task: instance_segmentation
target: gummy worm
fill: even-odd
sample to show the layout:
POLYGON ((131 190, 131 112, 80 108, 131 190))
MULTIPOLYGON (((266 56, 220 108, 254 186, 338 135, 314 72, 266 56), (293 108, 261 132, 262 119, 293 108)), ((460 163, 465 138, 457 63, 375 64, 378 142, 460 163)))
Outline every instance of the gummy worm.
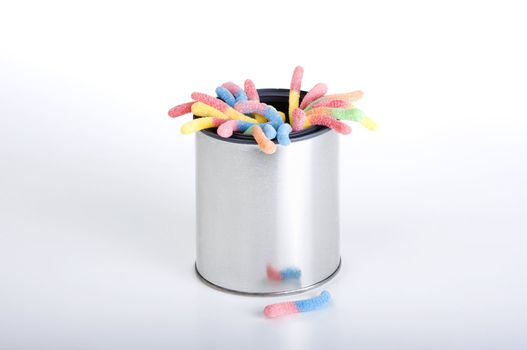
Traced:
POLYGON ((239 86, 232 82, 227 82, 222 85, 222 86, 232 93, 231 94, 235 97, 236 102, 245 101, 249 100, 244 90, 239 86))
POLYGON ((305 108, 304 111, 306 112, 312 108, 316 104, 320 102, 339 99, 347 101, 349 103, 355 102, 363 97, 363 92, 359 90, 351 92, 340 94, 326 95, 314 101, 305 108))
POLYGON ((311 110, 307 113, 308 116, 315 115, 330 115, 335 118, 341 120, 349 120, 361 123, 365 127, 370 130, 376 130, 378 127, 376 123, 373 120, 366 116, 364 114, 360 109, 356 108, 351 108, 347 109, 337 108, 318 107, 311 110))
POLYGON ((289 136, 292 131, 292 129, 291 125, 287 123, 282 123, 279 127, 277 131, 277 135, 276 135, 278 143, 284 146, 290 145, 291 141, 289 136))
POLYGON ((295 131, 299 131, 303 129, 305 124, 306 116, 305 112, 301 109, 300 108, 296 108, 293 112, 292 117, 292 130, 295 131))
POLYGON ((289 101, 289 109, 288 113, 289 117, 289 120, 291 120, 293 111, 299 107, 300 92, 304 69, 300 66, 297 66, 294 70, 292 77, 290 86, 289 101))
POLYGON ((262 124, 253 124, 246 129, 246 130, 242 132, 246 135, 252 135, 252 129, 251 131, 252 126, 257 125, 259 125, 262 130, 267 138, 271 140, 275 138, 277 136, 277 132, 275 128, 269 123, 264 123, 262 124))
POLYGON ((318 83, 305 95, 301 102, 300 107, 301 109, 305 109, 309 104, 318 99, 326 94, 328 89, 327 85, 322 83, 318 83))
POLYGON ((222 112, 202 102, 195 102, 192 106, 191 110, 194 115, 202 117, 211 117, 223 119, 231 119, 228 117, 222 112))
POLYGON ((231 137, 233 133, 233 132, 238 131, 244 132, 245 131, 252 126, 256 124, 240 120, 229 120, 220 125, 217 130, 217 134, 222 137, 227 138, 231 137))
POLYGON ((249 79, 247 79, 244 84, 244 87, 246 95, 249 101, 253 101, 260 102, 259 94, 258 93, 256 89, 255 85, 253 81, 249 79))
POLYGON ((255 123, 257 122, 256 119, 248 117, 241 113, 237 111, 221 100, 209 95, 202 93, 197 92, 193 92, 191 96, 195 101, 203 102, 205 104, 218 110, 226 115, 230 119, 242 120, 255 123))
POLYGON ((195 119, 186 123, 182 125, 181 130, 182 134, 189 134, 204 129, 217 127, 221 125, 226 120, 217 118, 209 117, 205 117, 196 119, 195 119))
POLYGON ((222 86, 221 86, 216 88, 215 92, 219 99, 223 100, 225 103, 231 107, 233 107, 236 102, 236 100, 232 93, 224 87, 222 86))
POLYGON ((307 116, 305 124, 305 127, 309 127, 311 125, 321 125, 333 129, 338 132, 344 134, 348 134, 351 132, 351 128, 346 124, 334 118, 330 115, 320 115, 316 114, 318 115, 307 116))
POLYGON ((264 133, 260 126, 256 125, 254 125, 254 126, 250 128, 251 132, 257 143, 259 147, 263 152, 267 154, 271 154, 275 152, 277 148, 276 144, 267 138, 264 133))
POLYGON ((274 318, 290 314, 313 311, 320 309, 326 306, 331 298, 330 294, 326 291, 322 291, 318 296, 308 299, 286 302, 279 303, 266 306, 263 311, 265 316, 269 318, 274 318))
POLYGON ((194 101, 190 102, 178 105, 174 107, 169 110, 168 115, 173 118, 175 118, 182 115, 187 114, 191 112, 191 108, 194 103, 194 101))
POLYGON ((315 104, 311 107, 310 111, 320 107, 339 108, 347 108, 351 106, 351 103, 348 102, 344 100, 335 99, 337 100, 333 100, 321 101, 315 104))
POLYGON ((241 113, 254 113, 262 115, 268 120, 269 120, 276 130, 283 122, 281 117, 277 110, 273 107, 260 102, 252 101, 243 101, 241 102, 237 102, 235 106, 235 110, 241 113))

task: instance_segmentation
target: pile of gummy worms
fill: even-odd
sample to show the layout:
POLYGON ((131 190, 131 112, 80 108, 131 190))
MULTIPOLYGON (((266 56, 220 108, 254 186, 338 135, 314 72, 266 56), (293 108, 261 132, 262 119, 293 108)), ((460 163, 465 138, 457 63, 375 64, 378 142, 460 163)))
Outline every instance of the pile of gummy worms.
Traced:
POLYGON ((229 138, 235 133, 242 133, 246 135, 252 135, 261 150, 268 154, 274 153, 278 147, 273 140, 284 147, 291 143, 290 134, 310 127, 314 125, 321 125, 332 129, 341 134, 347 134, 351 132, 351 128, 341 120, 357 121, 370 130, 375 130, 378 126, 359 109, 352 105, 363 96, 363 92, 359 90, 347 93, 326 95, 328 89, 326 84, 318 83, 300 100, 301 85, 304 69, 298 65, 294 70, 291 81, 289 97, 289 106, 287 116, 270 105, 261 102, 258 93, 252 80, 246 79, 244 89, 232 82, 228 82, 216 88, 215 92, 217 97, 198 92, 191 93, 191 97, 193 101, 178 105, 170 109, 168 115, 173 118, 190 113, 194 114, 197 118, 184 124, 181 128, 182 134, 188 134, 205 129, 215 128, 218 135, 225 138, 229 138))

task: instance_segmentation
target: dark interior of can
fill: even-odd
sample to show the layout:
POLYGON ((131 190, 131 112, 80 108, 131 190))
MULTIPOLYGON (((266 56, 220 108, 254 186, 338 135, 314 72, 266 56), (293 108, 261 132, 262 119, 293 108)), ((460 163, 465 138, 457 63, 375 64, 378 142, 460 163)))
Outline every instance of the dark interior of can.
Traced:
MULTIPOLYGON (((288 122, 287 118, 289 102, 289 89, 257 89, 260 97, 260 101, 274 107, 279 111, 286 113, 286 121, 288 122)), ((249 143, 254 144, 256 143, 254 139, 251 135, 245 135, 242 133, 236 132, 229 138, 223 138, 216 134, 216 128, 212 128, 200 131, 209 136, 220 139, 224 141, 239 143, 249 143)), ((290 138, 292 142, 298 141, 310 138, 331 130, 325 126, 316 126, 312 126, 303 130, 291 133, 290 138)), ((301 91, 301 100, 305 95, 307 91, 301 91)), ((198 118, 195 115, 194 118, 198 118)), ((277 142, 275 138, 274 142, 277 142)))

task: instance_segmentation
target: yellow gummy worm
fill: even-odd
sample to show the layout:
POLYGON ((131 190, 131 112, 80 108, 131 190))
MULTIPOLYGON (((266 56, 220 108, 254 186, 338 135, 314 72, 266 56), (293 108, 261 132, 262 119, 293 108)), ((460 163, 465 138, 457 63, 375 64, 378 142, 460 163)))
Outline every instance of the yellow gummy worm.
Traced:
POLYGON ((258 123, 263 123, 267 122, 267 118, 264 118, 266 117, 260 114, 255 114, 255 118, 258 123))
POLYGON ((217 109, 206 104, 201 102, 195 102, 192 106, 192 113, 197 116, 206 117, 211 117, 223 119, 229 119, 242 120, 253 123, 255 123, 258 121, 256 119, 248 117, 232 108, 229 108, 222 112, 217 109))
POLYGON ((253 118, 247 116, 239 112, 233 108, 230 107, 224 111, 225 115, 231 119, 240 120, 241 120, 253 123, 257 123, 257 120, 253 118))
POLYGON ((364 117, 360 122, 363 126, 370 130, 376 130, 378 129, 378 125, 371 119, 368 117, 364 117))
POLYGON ((299 91, 290 91, 289 98, 289 117, 292 118, 292 114, 295 109, 298 108, 299 104, 300 95, 299 91))
POLYGON ((216 127, 217 125, 213 117, 202 117, 204 118, 200 118, 192 120, 182 125, 181 130, 182 134, 190 134, 204 129, 216 127))
POLYGON ((191 110, 194 115, 202 117, 211 117, 225 119, 229 119, 225 114, 218 110, 204 103, 200 102, 195 102, 192 106, 191 110))
POLYGON ((306 115, 305 119, 304 120, 304 124, 303 128, 305 129, 310 127, 311 125, 312 127, 311 122, 311 115, 306 115))

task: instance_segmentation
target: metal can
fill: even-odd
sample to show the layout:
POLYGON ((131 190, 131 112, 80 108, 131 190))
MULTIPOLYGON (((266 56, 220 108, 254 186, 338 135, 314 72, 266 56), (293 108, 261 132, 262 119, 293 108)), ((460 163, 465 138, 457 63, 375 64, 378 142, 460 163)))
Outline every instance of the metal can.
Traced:
MULTIPOLYGON (((273 295, 299 292, 318 286, 333 277, 340 268, 339 233, 339 142, 337 134, 333 130, 320 126, 314 126, 291 134, 292 144, 286 147, 278 145, 277 151, 271 155, 261 152, 251 136, 235 135, 230 138, 220 138, 213 129, 196 133, 196 165, 197 247, 196 270, 201 279, 210 285, 226 291, 252 295, 273 295)), ((287 112, 289 89, 260 89, 259 93, 261 101, 280 109, 287 112)))

